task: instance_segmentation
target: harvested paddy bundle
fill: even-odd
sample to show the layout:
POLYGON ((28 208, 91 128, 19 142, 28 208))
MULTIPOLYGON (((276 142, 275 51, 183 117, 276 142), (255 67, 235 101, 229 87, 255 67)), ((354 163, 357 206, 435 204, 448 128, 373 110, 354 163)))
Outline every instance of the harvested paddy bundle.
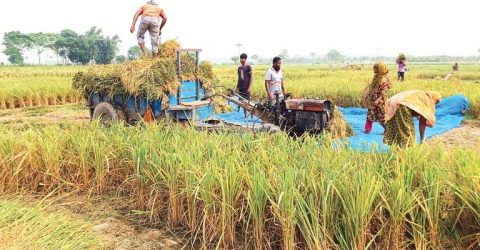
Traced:
POLYGON ((397 64, 404 63, 406 61, 406 57, 404 53, 400 53, 397 58, 396 61, 397 64))
POLYGON ((78 72, 73 78, 73 88, 78 90, 82 92, 87 95, 94 92, 103 93, 107 93, 112 95, 117 94, 124 94, 125 92, 121 79, 121 70, 118 66, 108 65, 106 66, 101 66, 93 67, 89 70, 85 72, 78 72))
POLYGON ((205 88, 208 89, 210 88, 213 82, 218 82, 218 80, 215 75, 213 71, 213 66, 210 62, 206 61, 204 61, 200 63, 198 73, 198 78, 205 88))
POLYGON ((160 49, 159 47, 160 53, 160 58, 169 59, 176 59, 177 57, 177 51, 181 46, 181 44, 175 39, 171 39, 173 40, 168 40, 160 45, 160 49))
POLYGON ((218 97, 214 97, 215 109, 215 113, 225 113, 229 112, 234 111, 234 108, 230 105, 228 103, 224 98, 218 97))
POLYGON ((197 78, 197 75, 198 71, 195 59, 192 55, 188 54, 183 54, 181 57, 181 72, 180 79, 183 81, 193 80, 197 78))
POLYGON ((143 96, 149 99, 161 99, 165 94, 167 95, 176 93, 179 83, 177 75, 175 61, 171 59, 162 59, 155 60, 138 60, 121 64, 121 74, 120 79, 127 93, 134 96, 143 96))
MULTIPOLYGON (((88 95, 95 92, 100 93, 105 93, 110 95, 121 94, 127 94, 135 96, 144 96, 150 99, 159 99, 164 95, 175 94, 180 83, 177 74, 177 67, 175 59, 163 59, 151 60, 141 59, 117 65, 93 67, 87 71, 77 73, 73 78, 73 88, 78 90, 88 95)), ((201 69, 197 70, 195 60, 189 55, 182 55, 182 70, 180 78, 183 81, 199 79, 207 89, 215 79, 212 67, 209 63, 203 63, 201 69)))
POLYGON ((337 139, 338 138, 345 138, 354 135, 354 133, 352 129, 348 123, 345 119, 343 115, 338 109, 336 106, 333 106, 333 117, 331 121, 330 122, 328 130, 331 134, 333 138, 337 139))

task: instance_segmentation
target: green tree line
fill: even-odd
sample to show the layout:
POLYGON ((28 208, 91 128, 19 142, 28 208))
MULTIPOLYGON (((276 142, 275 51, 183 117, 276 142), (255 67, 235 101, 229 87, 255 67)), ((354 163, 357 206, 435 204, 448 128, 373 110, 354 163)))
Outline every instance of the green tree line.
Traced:
MULTIPOLYGON (((291 56, 288 51, 289 50, 284 49, 277 55, 272 55, 270 58, 262 57, 255 55, 250 56, 249 61, 255 64, 271 64, 274 56, 281 56, 283 63, 294 64, 329 64, 360 63, 381 61, 389 63, 395 63, 396 57, 398 55, 386 56, 361 56, 357 57, 344 55, 339 50, 331 50, 326 54, 323 55, 312 52, 307 56, 303 55, 295 55, 291 56)), ((455 62, 474 63, 478 63, 480 60, 480 56, 454 56, 442 55, 420 56, 407 56, 408 63, 451 63, 455 62)), ((230 61, 234 64, 239 64, 239 55, 234 56, 230 57, 230 61)))
MULTIPOLYGON (((2 44, 6 47, 2 52, 7 56, 10 63, 18 65, 24 64, 24 54, 28 51, 35 52, 38 57, 38 64, 41 64, 41 55, 48 50, 52 51, 66 63, 69 61, 76 64, 86 64, 90 63, 105 64, 109 64, 115 59, 118 52, 118 46, 121 41, 117 35, 110 37, 103 34, 102 30, 96 27, 93 27, 83 34, 80 34, 72 30, 68 29, 63 30, 59 33, 30 33, 26 34, 18 31, 13 31, 5 33, 2 44)), ((120 57, 119 60, 124 60, 124 57, 120 57)))

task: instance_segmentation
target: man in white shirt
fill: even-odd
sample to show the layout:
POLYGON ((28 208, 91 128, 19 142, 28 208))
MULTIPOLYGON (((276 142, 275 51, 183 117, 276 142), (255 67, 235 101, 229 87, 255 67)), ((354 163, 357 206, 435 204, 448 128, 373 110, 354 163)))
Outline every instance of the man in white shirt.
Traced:
POLYGON ((276 56, 273 60, 273 65, 267 71, 265 77, 265 86, 267 93, 268 98, 269 98, 275 102, 275 98, 276 98, 275 94, 278 93, 281 100, 284 96, 284 79, 283 74, 281 70, 281 58, 276 56))

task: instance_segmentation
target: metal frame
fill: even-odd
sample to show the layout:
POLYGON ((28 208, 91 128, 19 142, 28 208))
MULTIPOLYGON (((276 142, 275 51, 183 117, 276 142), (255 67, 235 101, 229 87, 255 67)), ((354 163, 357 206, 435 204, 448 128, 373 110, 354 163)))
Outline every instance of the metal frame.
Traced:
MULTIPOLYGON (((195 52, 196 62, 195 60, 196 66, 196 70, 198 70, 199 66, 199 59, 200 61, 199 55, 202 50, 203 49, 178 49, 177 52, 177 73, 179 81, 181 81, 181 72, 182 74, 181 67, 182 63, 181 58, 181 53, 183 52, 187 52, 187 54, 190 52, 195 52)), ((180 89, 178 89, 177 94, 177 105, 179 105, 182 103, 181 100, 181 93, 180 89)), ((196 90, 196 95, 198 99, 199 93, 199 83, 198 79, 195 79, 196 85, 197 83, 196 90)))

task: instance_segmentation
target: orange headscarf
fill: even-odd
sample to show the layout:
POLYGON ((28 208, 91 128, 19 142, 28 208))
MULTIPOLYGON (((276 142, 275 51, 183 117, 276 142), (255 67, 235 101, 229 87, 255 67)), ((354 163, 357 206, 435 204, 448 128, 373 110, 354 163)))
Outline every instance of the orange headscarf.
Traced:
POLYGON ((387 101, 385 121, 388 122, 395 114, 398 109, 399 105, 403 105, 414 111, 426 119, 426 125, 430 127, 434 125, 436 121, 435 114, 435 106, 441 99, 441 94, 435 91, 408 90, 408 91, 401 92, 393 96, 387 101))

